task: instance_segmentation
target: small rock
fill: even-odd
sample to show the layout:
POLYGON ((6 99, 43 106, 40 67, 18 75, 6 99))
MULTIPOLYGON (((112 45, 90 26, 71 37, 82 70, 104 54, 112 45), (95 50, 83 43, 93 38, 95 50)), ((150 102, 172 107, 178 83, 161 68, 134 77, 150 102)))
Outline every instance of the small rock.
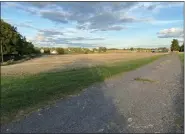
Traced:
POLYGON ((128 118, 128 121, 129 123, 132 122, 132 118, 128 118))
POLYGON ((147 126, 152 128, 153 126, 154 125, 150 124, 147 126))
POLYGON ((105 129, 102 129, 98 130, 98 132, 103 132, 104 130, 105 129))

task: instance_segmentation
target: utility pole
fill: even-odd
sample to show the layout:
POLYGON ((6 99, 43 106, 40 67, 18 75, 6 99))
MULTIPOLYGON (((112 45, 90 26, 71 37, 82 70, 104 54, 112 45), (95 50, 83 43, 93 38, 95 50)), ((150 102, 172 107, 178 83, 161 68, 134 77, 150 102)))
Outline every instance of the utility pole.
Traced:
POLYGON ((1 45, 1 52, 2 62, 2 64, 4 60, 3 59, 3 52, 2 43, 1 45))

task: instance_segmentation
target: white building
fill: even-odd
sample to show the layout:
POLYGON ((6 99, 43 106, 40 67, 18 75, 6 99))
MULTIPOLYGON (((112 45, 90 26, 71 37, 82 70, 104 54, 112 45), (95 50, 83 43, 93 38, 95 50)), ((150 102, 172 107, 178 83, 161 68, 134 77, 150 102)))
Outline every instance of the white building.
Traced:
POLYGON ((44 49, 40 49, 40 52, 43 53, 44 53, 44 49))
POLYGON ((50 50, 50 54, 57 54, 59 53, 55 50, 50 50))

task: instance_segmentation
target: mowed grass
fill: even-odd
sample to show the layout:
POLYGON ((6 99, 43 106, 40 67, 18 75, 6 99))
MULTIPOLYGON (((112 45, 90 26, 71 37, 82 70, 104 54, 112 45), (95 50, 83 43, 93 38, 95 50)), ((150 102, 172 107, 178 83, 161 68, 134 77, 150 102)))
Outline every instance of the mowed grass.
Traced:
POLYGON ((179 53, 180 60, 184 63, 184 51, 183 53, 179 53))
POLYGON ((80 91, 96 82, 100 82, 105 80, 105 79, 122 72, 130 71, 137 68, 149 63, 159 58, 164 55, 160 55, 156 56, 123 62, 119 62, 114 64, 114 66, 99 66, 88 68, 84 68, 68 70, 59 72, 43 73, 33 75, 17 76, 1 76, 1 116, 1 120, 3 124, 19 117, 19 113, 23 114, 23 115, 28 113, 34 110, 39 107, 47 104, 52 101, 80 91))

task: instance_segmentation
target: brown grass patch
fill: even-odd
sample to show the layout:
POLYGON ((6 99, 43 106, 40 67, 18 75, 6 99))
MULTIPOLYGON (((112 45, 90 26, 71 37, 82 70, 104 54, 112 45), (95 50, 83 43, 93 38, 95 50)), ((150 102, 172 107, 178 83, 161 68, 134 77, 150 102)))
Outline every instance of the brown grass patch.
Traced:
POLYGON ((1 67, 1 75, 11 75, 30 74, 34 74, 42 72, 52 71, 56 71, 58 70, 75 68, 84 67, 89 67, 98 65, 109 64, 115 62, 122 61, 126 61, 130 60, 143 58, 152 56, 157 55, 161 55, 158 53, 113 53, 105 54, 107 53, 103 54, 88 54, 68 55, 54 55, 44 56, 39 58, 26 61, 22 63, 12 65, 4 66, 1 67))

